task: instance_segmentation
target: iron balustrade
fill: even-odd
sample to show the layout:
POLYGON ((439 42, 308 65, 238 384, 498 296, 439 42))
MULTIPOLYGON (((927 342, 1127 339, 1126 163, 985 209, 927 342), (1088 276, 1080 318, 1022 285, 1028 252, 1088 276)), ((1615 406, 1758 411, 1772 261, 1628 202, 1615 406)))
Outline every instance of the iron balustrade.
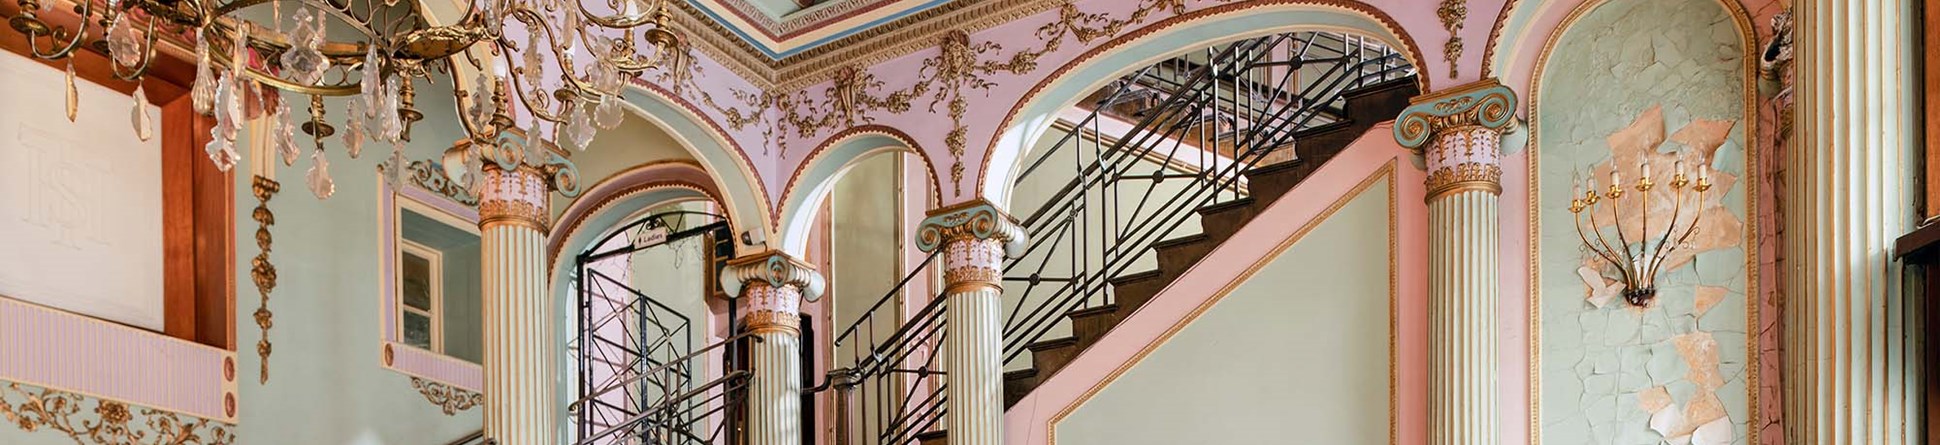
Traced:
MULTIPOLYGON (((575 357, 581 398, 570 405, 580 443, 710 444, 736 435, 728 434, 746 376, 748 367, 739 357, 744 336, 736 336, 693 351, 694 323, 689 316, 633 287, 622 271, 602 270, 608 261, 631 268, 630 260, 619 261, 647 249, 663 248, 694 239, 708 243, 700 256, 709 260, 693 267, 705 285, 694 290, 711 295, 713 277, 733 254, 731 231, 725 217, 711 213, 679 210, 653 214, 624 225, 593 244, 591 250, 576 256, 573 282, 578 291, 578 334, 569 348, 575 357), (719 349, 727 359, 721 375, 705 381, 695 375, 703 354, 719 349)), ((676 262, 684 261, 676 250, 676 262)))
POLYGON ((1291 162, 1297 132, 1345 120, 1343 92, 1411 75, 1413 71, 1400 54, 1357 37, 1325 33, 1301 32, 1265 36, 1212 47, 1137 70, 1099 93, 1093 107, 1021 171, 1019 184, 1047 175, 1072 175, 1022 222, 1030 243, 1004 268, 1008 313, 1004 325, 1004 361, 1008 367, 1029 351, 1028 346, 1061 329, 1069 330, 1066 313, 1115 303, 1110 280, 1151 258, 1156 244, 1171 237, 1204 206, 1245 196, 1242 174, 1273 155, 1291 162), (1121 136, 1109 138, 1105 122, 1137 119, 1121 136), (1061 156, 1074 168, 1066 172, 1045 169, 1061 156), (1113 111, 1128 103, 1147 105, 1128 115, 1113 111))
POLYGON ((941 294, 934 295, 915 313, 903 321, 897 297, 905 295, 909 284, 926 273, 941 254, 941 249, 928 255, 854 322, 834 337, 835 369, 809 392, 835 391, 835 445, 867 444, 906 444, 914 441, 918 435, 938 428, 945 413, 947 376, 941 368, 941 349, 947 334, 944 321, 947 306, 941 294), (846 347, 847 357, 840 356, 846 347))

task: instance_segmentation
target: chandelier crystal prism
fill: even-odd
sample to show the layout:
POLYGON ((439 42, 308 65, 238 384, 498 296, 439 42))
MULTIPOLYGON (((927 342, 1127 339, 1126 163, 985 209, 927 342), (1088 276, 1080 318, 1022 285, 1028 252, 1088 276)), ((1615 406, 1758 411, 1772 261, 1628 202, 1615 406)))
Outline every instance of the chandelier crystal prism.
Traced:
MULTIPOLYGON (((689 68, 692 56, 684 38, 668 25, 672 0, 611 0, 587 4, 577 0, 470 0, 460 18, 451 24, 429 25, 417 3, 380 0, 81 0, 71 5, 72 16, 58 14, 55 3, 75 0, 15 0, 20 11, 8 20, 10 28, 26 37, 32 57, 69 63, 68 89, 73 89, 72 57, 82 49, 102 53, 109 59, 113 77, 140 85, 164 44, 192 54, 195 71, 190 93, 196 112, 215 117, 206 153, 225 172, 241 161, 235 137, 248 118, 262 116, 272 119, 271 155, 290 163, 297 159, 298 128, 314 147, 310 184, 320 198, 331 194, 324 140, 342 130, 344 155, 357 159, 367 141, 390 145, 397 159, 415 123, 425 118, 417 108, 417 83, 451 82, 456 121, 467 136, 460 160, 446 154, 447 173, 472 174, 486 161, 514 169, 521 164, 544 168, 547 161, 530 155, 569 144, 584 150, 599 130, 615 128, 621 121, 620 96, 630 80, 654 69, 677 74, 689 68), (290 116, 292 101, 308 97, 308 117, 290 116), (343 101, 344 116, 327 116, 324 98, 343 101), (259 8, 267 6, 273 19, 264 22, 259 8), (550 127, 551 141, 538 138, 543 127, 550 127)), ((132 124, 145 140, 150 134, 139 96, 132 124)), ((77 105, 70 97, 69 115, 77 105)))
POLYGON ((1712 186, 1708 161, 1699 160, 1695 184, 1687 174, 1683 161, 1676 161, 1668 190, 1658 190, 1652 176, 1648 158, 1639 162, 1640 180, 1627 187, 1623 182, 1622 173, 1613 165, 1605 192, 1599 193, 1593 178, 1574 186, 1569 207, 1579 237, 1586 249, 1617 272, 1624 287, 1620 293, 1629 304, 1646 307, 1657 294, 1657 276, 1675 252, 1689 249, 1685 244, 1697 230, 1703 216, 1704 195, 1712 186), (1652 208, 1666 198, 1671 208, 1668 220, 1653 228, 1652 208), (1606 235, 1605 225, 1615 228, 1606 235), (1634 240, 1628 233, 1638 234, 1634 240))

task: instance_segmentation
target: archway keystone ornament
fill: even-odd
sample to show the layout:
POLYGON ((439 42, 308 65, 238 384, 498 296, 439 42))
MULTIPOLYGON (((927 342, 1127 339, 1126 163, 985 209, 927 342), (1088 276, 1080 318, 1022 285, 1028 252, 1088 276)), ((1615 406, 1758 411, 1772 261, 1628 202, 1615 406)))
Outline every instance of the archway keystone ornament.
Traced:
POLYGON ((941 251, 945 291, 945 351, 944 370, 949 380, 946 386, 946 419, 950 429, 950 443, 957 445, 1000 445, 1003 440, 1002 298, 1001 275, 1005 254, 1022 252, 1026 242, 1024 230, 1014 219, 985 200, 977 200, 932 211, 918 228, 918 247, 927 252, 941 251))
POLYGON ((1397 120, 1395 140, 1425 156, 1428 173, 1425 183, 1429 212, 1430 376, 1430 443, 1436 445, 1493 445, 1499 442, 1497 410, 1497 354, 1495 318, 1498 290, 1498 250, 1501 136, 1512 127, 1515 93, 1491 79, 1417 99, 1397 120))
POLYGON ((800 423, 802 393, 799 320, 802 302, 817 300, 825 289, 825 282, 821 275, 807 263, 777 251, 767 251, 729 261, 720 279, 723 290, 739 297, 742 329, 754 335, 756 341, 750 343, 749 355, 754 374, 748 386, 748 444, 753 445, 798 445, 807 426, 800 423))

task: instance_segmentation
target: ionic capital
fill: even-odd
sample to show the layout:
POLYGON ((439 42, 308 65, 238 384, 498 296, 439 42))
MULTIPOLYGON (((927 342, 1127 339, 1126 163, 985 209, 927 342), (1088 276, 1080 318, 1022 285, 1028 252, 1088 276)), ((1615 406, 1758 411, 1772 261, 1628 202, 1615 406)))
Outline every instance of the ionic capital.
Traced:
POLYGON ((1480 127, 1500 134, 1508 129, 1513 120, 1516 101, 1515 92, 1493 79, 1484 80, 1416 98, 1409 107, 1403 110, 1394 127, 1395 137, 1400 144, 1420 152, 1439 136, 1450 131, 1480 127))
POLYGON ((467 185, 472 195, 478 198, 481 228, 500 224, 516 224, 545 232, 549 226, 548 196, 554 191, 573 197, 579 192, 578 173, 575 165, 547 141, 527 141, 523 132, 514 130, 500 133, 499 137, 488 144, 468 140, 459 142, 445 152, 444 161, 445 175, 453 179, 470 176, 467 185), (528 147, 528 142, 540 144, 528 147))
POLYGON ((986 201, 979 200, 931 211, 929 218, 925 219, 918 230, 918 247, 927 252, 941 251, 946 293, 956 293, 1000 287, 1003 260, 1007 254, 1019 254, 1024 247, 1025 235, 1023 228, 1007 215, 986 201))
POLYGON ((722 289, 738 297, 746 327, 752 331, 779 330, 799 333, 798 318, 803 300, 813 301, 821 295, 826 285, 822 276, 808 264, 780 252, 770 251, 730 260, 720 276, 722 289))

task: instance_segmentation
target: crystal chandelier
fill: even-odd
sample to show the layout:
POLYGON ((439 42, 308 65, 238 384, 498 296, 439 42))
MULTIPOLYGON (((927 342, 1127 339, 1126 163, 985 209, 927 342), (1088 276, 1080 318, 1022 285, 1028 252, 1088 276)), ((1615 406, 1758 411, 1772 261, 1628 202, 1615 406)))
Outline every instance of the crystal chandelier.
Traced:
POLYGON ((136 83, 134 121, 137 135, 145 140, 153 136, 140 83, 156 56, 157 43, 192 47, 197 69, 191 91, 195 112, 215 117, 206 151, 218 168, 227 171, 242 159, 234 144, 247 116, 267 116, 272 149, 289 166, 302 154, 295 132, 302 131, 314 144, 308 185, 320 199, 332 194, 324 148, 325 138, 340 137, 346 156, 358 157, 366 143, 389 144, 393 153, 384 163, 392 181, 405 170, 402 148, 411 138, 411 125, 424 118, 412 81, 444 77, 453 80, 453 102, 470 147, 444 156, 448 174, 472 189, 483 161, 514 168, 521 164, 543 166, 547 148, 570 145, 584 150, 600 128, 616 128, 624 117, 619 97, 628 80, 655 68, 671 74, 683 74, 691 62, 684 39, 669 28, 670 0, 610 0, 589 5, 576 0, 470 0, 461 19, 444 27, 425 24, 413 3, 400 6, 397 0, 81 0, 70 8, 79 20, 77 30, 42 19, 62 0, 17 0, 21 13, 8 21, 12 29, 26 36, 31 55, 42 60, 67 60, 68 118, 77 115, 72 55, 85 47, 107 54, 116 78, 136 83), (307 97, 308 118, 297 123, 287 99, 307 97), (325 116, 325 98, 345 100, 344 117, 325 116), (463 68, 479 73, 469 92, 455 83, 463 68))
POLYGON ((1670 200, 1671 212, 1668 223, 1656 228, 1651 225, 1652 192, 1655 188, 1648 159, 1639 162, 1640 180, 1628 188, 1623 184, 1621 173, 1613 166, 1605 192, 1599 194, 1595 181, 1587 179, 1574 187, 1569 209, 1574 215, 1576 229, 1583 244, 1601 260, 1618 270, 1624 286, 1621 295, 1632 305, 1647 306, 1656 294, 1656 277, 1673 252, 1690 249, 1686 244, 1702 219, 1704 193, 1712 187, 1708 162, 1700 160, 1695 183, 1688 178, 1683 161, 1676 161, 1668 193, 1662 190, 1654 197, 1670 200), (1642 234, 1637 240, 1626 237, 1627 225, 1635 225, 1633 233, 1642 234), (1601 227, 1607 224, 1615 227, 1614 234, 1606 236, 1601 227), (1597 217, 1599 209, 1607 213, 1609 220, 1604 222, 1597 217), (1634 212, 1630 216, 1642 218, 1626 221, 1624 212, 1634 212), (1627 193, 1626 188, 1634 189, 1635 195, 1627 193), (1687 219, 1686 207, 1691 208, 1687 219))

